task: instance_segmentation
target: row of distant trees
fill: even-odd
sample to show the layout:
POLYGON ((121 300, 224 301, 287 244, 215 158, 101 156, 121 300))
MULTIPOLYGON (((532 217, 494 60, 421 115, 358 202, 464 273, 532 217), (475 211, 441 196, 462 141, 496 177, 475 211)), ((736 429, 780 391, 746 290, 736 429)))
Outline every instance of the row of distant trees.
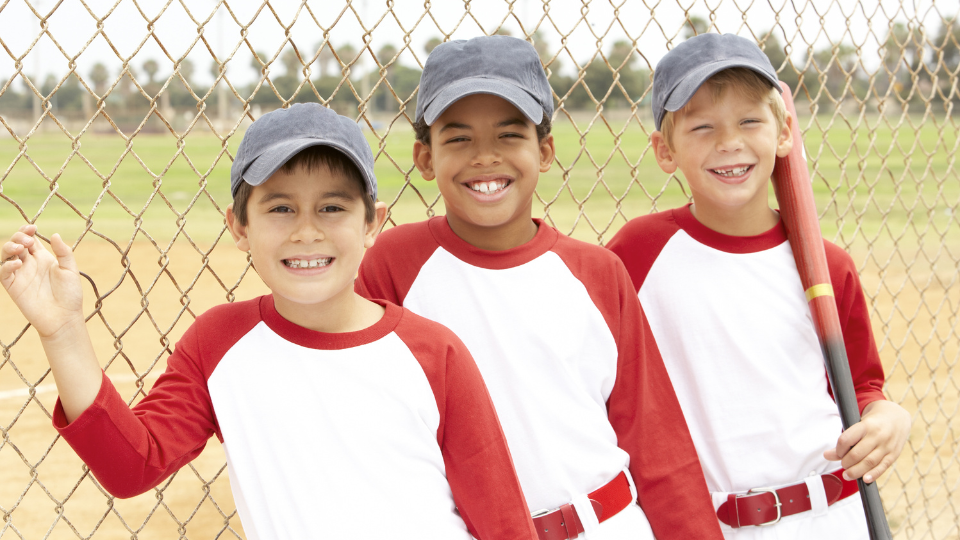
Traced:
MULTIPOLYGON (((929 101, 959 100, 956 76, 960 59, 960 22, 954 16, 932 33, 901 23, 894 23, 885 39, 880 67, 869 74, 861 63, 859 51, 843 42, 799 57, 789 54, 774 32, 761 33, 759 41, 783 80, 795 88, 802 83, 801 100, 809 96, 823 106, 854 96, 860 100, 891 95, 900 100, 920 106, 929 101)), ((249 65, 262 76, 254 82, 236 90, 242 98, 267 109, 282 105, 283 101, 300 102, 326 100, 341 113, 356 114, 360 96, 372 95, 365 106, 372 111, 396 111, 403 101, 411 117, 416 105, 414 94, 421 71, 394 60, 399 50, 392 45, 384 45, 375 54, 381 65, 360 74, 360 62, 354 63, 346 77, 343 66, 353 61, 359 52, 349 43, 336 47, 322 47, 316 56, 289 47, 275 60, 258 50, 249 65), (313 77, 306 83, 305 73, 313 77)), ((648 100, 652 66, 646 63, 630 41, 617 41, 588 61, 584 69, 566 64, 572 61, 566 53, 556 55, 538 31, 531 38, 548 70, 550 83, 567 110, 595 109, 601 100, 605 108, 624 108, 648 100)), ((151 58, 140 65, 144 77, 131 65, 118 81, 102 63, 95 64, 85 80, 95 94, 106 97, 106 106, 112 116, 137 115, 149 110, 150 102, 133 83, 138 82, 147 96, 158 95, 170 75, 159 76, 160 64, 151 58)), ((229 107, 239 107, 241 103, 231 91, 217 90, 194 81, 196 66, 187 58, 178 65, 179 77, 174 77, 160 96, 158 106, 162 110, 196 111, 199 103, 210 111, 225 111, 219 100, 226 99, 229 107)), ((91 115, 97 108, 96 98, 84 88, 75 73, 63 81, 49 74, 39 89, 58 113, 91 115)), ((36 109, 38 101, 31 90, 10 85, 0 96, 0 115, 17 115, 36 109)), ((692 16, 683 30, 683 39, 709 30, 707 20, 692 16)), ((219 77, 221 66, 214 60, 208 70, 215 80, 219 77)), ((433 37, 423 48, 427 54, 442 41, 433 37)), ((789 49, 796 50, 800 44, 793 43, 789 49)))

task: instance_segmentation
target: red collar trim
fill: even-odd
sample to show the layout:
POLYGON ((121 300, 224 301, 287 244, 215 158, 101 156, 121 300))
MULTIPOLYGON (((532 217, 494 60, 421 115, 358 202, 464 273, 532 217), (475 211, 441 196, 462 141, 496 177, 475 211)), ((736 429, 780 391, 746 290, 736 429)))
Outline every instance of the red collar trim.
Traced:
POLYGON ((464 241, 453 232, 444 216, 437 216, 428 221, 429 229, 440 246, 462 261, 477 267, 494 270, 501 270, 515 267, 528 263, 550 250, 558 240, 559 232, 552 227, 543 223, 542 219, 532 219, 538 228, 535 237, 521 246, 501 251, 493 251, 480 249, 464 241))
POLYGON ((771 249, 788 240, 782 219, 771 229, 758 235, 741 237, 722 234, 706 227, 695 218, 690 210, 691 204, 672 210, 674 219, 678 226, 695 240, 707 246, 720 251, 737 254, 754 253, 771 249))
POLYGON ((313 331, 295 324, 282 317, 276 310, 272 295, 265 295, 260 298, 259 306, 262 319, 270 329, 282 338, 295 344, 307 348, 325 350, 335 350, 353 348, 374 342, 386 336, 395 329, 403 314, 403 308, 391 303, 381 300, 372 300, 385 308, 385 312, 381 319, 369 327, 358 331, 339 333, 328 333, 313 331))

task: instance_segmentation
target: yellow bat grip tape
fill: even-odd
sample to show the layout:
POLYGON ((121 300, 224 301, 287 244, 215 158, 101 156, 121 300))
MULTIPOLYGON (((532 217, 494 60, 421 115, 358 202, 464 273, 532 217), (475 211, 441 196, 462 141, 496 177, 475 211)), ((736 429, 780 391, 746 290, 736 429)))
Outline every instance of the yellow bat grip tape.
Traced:
POLYGON ((812 286, 805 291, 806 299, 807 297, 808 302, 813 300, 815 298, 822 296, 834 296, 834 292, 831 284, 818 284, 812 286))

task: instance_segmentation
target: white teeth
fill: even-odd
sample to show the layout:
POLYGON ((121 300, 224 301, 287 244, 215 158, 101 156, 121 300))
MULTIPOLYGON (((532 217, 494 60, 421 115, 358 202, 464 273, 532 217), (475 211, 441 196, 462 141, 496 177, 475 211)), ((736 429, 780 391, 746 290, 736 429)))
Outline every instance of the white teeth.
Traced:
POLYGON ((323 267, 328 265, 332 262, 333 258, 322 258, 318 259, 309 260, 289 259, 283 261, 286 266, 293 268, 310 268, 323 267))
POLYGON ((471 185, 470 184, 466 185, 473 190, 483 194, 491 194, 501 190, 507 185, 507 181, 488 181, 486 182, 476 182, 471 185))
POLYGON ((745 172, 751 167, 747 166, 726 170, 713 169, 712 171, 717 174, 722 176, 731 177, 739 176, 745 173, 745 172))

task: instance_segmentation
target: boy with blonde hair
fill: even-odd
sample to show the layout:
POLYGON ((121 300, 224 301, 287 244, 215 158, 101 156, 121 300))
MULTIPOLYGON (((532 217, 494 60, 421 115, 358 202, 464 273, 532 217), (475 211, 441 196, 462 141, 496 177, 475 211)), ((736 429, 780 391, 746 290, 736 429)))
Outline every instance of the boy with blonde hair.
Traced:
POLYGON ((866 539, 868 534, 855 479, 874 482, 899 455, 909 431, 909 415, 900 407, 883 399, 883 374, 857 272, 849 255, 832 243, 824 243, 863 421, 843 432, 838 410, 830 395, 822 354, 780 215, 768 206, 768 189, 776 158, 786 156, 792 147, 792 119, 785 111, 775 70, 755 43, 735 35, 702 34, 677 46, 660 61, 654 76, 653 109, 657 130, 650 136, 658 164, 666 173, 682 172, 693 197, 692 205, 630 220, 607 246, 626 263, 688 422, 725 537, 746 540, 795 538, 866 539))
POLYGON ((555 154, 550 128, 554 100, 536 50, 525 41, 502 35, 447 42, 432 50, 421 77, 415 128, 414 161, 424 179, 437 182, 448 214, 387 230, 363 259, 356 288, 369 298, 384 298, 449 327, 464 341, 476 360, 496 406, 541 540, 588 538, 596 540, 705 539, 720 537, 697 458, 661 359, 623 265, 604 248, 573 240, 532 216, 532 202, 539 175, 549 169, 555 154))
POLYGON ((367 301, 354 293, 353 281, 364 250, 372 245, 385 218, 385 205, 377 201, 372 153, 356 122, 317 104, 300 104, 263 115, 246 131, 231 169, 232 204, 227 209, 227 225, 239 249, 247 251, 271 295, 215 307, 198 317, 178 343, 166 369, 147 396, 131 410, 100 368, 84 321, 79 274, 71 250, 56 233, 51 239, 54 256, 40 245, 34 225, 25 225, 1 248, 0 282, 41 337, 60 396, 53 415, 54 425, 110 493, 126 498, 153 488, 199 454, 214 434, 224 444, 233 494, 246 536, 263 540, 308 538, 446 540, 537 538, 496 415, 477 368, 462 343, 447 329, 390 303, 367 301))

